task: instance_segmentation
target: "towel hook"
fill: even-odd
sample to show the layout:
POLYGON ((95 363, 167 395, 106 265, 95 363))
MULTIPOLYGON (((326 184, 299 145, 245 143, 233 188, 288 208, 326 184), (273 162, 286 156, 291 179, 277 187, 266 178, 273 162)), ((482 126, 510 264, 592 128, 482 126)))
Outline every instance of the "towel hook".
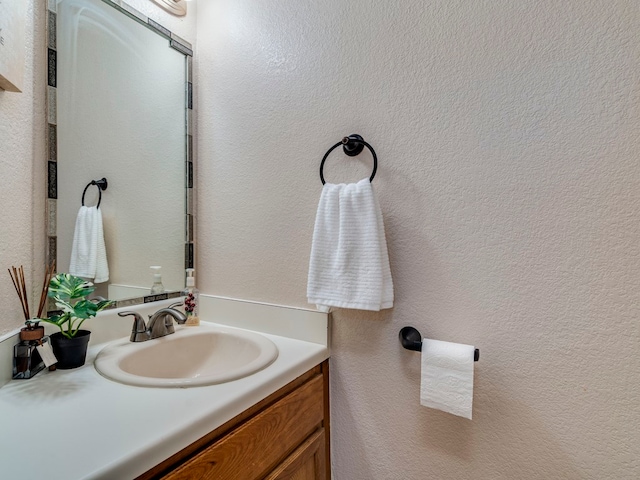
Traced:
POLYGON ((368 148, 372 155, 374 163, 373 170, 369 179, 370 183, 374 179, 377 169, 377 156, 374 150, 369 143, 368 143, 359 135, 353 134, 342 138, 342 140, 331 147, 325 154, 320 165, 320 176, 322 184, 325 185, 325 180, 323 174, 323 170, 324 164, 327 158, 332 151, 342 144, 344 153, 349 156, 356 156, 362 152, 365 146, 368 148))
MULTIPOLYGON (((402 328, 399 333, 399 338, 402 345, 405 349, 416 351, 422 351, 422 340, 421 335, 419 331, 413 327, 408 326, 402 328)), ((479 361, 479 349, 476 348, 474 351, 474 360, 475 362, 479 361)))
POLYGON ((87 190, 90 186, 94 185, 98 187, 99 195, 99 199, 95 208, 99 208, 101 201, 102 195, 102 191, 107 189, 108 184, 107 180, 104 176, 101 180, 93 180, 87 184, 83 191, 81 204, 84 206, 85 195, 87 190))

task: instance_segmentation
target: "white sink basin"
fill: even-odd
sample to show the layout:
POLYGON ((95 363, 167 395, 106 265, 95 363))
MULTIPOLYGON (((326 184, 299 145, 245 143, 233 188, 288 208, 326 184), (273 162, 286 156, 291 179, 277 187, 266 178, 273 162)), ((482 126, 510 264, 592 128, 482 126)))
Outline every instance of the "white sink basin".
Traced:
POLYGON ((278 357, 278 350, 274 343, 260 334, 217 326, 202 325, 195 327, 177 327, 174 334, 140 343, 130 342, 128 338, 113 342, 100 351, 94 364, 98 372, 108 378, 124 384, 148 387, 188 387, 218 384, 249 376, 271 364, 278 357))

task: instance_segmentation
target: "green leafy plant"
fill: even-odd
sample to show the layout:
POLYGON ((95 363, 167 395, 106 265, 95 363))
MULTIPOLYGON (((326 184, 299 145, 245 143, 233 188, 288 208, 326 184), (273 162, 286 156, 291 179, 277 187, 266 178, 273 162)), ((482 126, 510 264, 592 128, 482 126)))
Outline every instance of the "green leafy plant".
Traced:
POLYGON ((86 300, 85 297, 93 292, 95 288, 92 283, 81 278, 65 273, 60 273, 51 279, 49 286, 48 296, 54 299, 56 305, 63 313, 59 315, 54 315, 48 318, 42 318, 41 320, 55 325, 59 327, 62 335, 68 338, 73 338, 78 332, 83 322, 87 319, 93 317, 100 311, 109 306, 112 302, 108 300, 96 302, 86 300))

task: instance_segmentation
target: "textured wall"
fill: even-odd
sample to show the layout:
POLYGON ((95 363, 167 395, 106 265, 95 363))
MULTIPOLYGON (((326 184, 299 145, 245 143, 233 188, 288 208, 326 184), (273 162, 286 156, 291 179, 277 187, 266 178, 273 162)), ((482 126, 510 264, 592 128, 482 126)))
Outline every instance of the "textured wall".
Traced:
MULTIPOLYGON (((395 309, 377 314, 340 310, 334 315, 331 395, 334 475, 337 480, 442 479, 630 479, 640 477, 640 389, 639 323, 640 281, 639 97, 640 7, 636 1, 410 1, 405 2, 212 0, 198 3, 199 284, 203 292, 305 307, 306 274, 313 222, 321 185, 316 171, 324 151, 344 134, 359 132, 376 147, 381 165, 374 183, 384 213, 397 298, 395 309), (419 355, 400 349, 396 332, 410 323, 432 338, 474 344, 482 350, 477 370, 473 422, 419 407, 419 355)), ((357 180, 369 175, 370 158, 345 159, 337 153, 330 158, 325 173, 330 182, 357 180)))
POLYGON ((0 303, 2 307, 0 318, 0 334, 20 326, 24 321, 18 299, 6 269, 13 265, 24 265, 28 284, 35 287, 29 295, 37 303, 44 267, 44 198, 45 194, 44 111, 45 71, 44 38, 44 8, 39 0, 28 0, 27 16, 25 25, 24 68, 23 93, 13 93, 0 90, 0 226, 0 303))

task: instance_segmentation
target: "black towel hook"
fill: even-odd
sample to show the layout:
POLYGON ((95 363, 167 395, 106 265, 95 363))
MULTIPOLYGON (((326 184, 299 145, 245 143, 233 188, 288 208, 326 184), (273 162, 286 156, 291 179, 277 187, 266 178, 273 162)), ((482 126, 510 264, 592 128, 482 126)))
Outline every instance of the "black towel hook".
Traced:
POLYGON ((98 187, 99 195, 99 199, 95 208, 99 208, 101 201, 102 195, 102 191, 107 189, 108 184, 107 179, 103 177, 102 179, 98 180, 93 180, 87 184, 83 191, 81 204, 84 206, 85 195, 87 190, 90 186, 94 185, 98 187))
MULTIPOLYGON (((399 333, 399 338, 402 345, 405 349, 416 351, 422 351, 422 339, 421 335, 419 331, 413 327, 408 326, 402 328, 399 333)), ((476 348, 474 351, 474 360, 475 362, 479 361, 479 349, 476 348)))
POLYGON ((323 174, 323 170, 324 164, 327 158, 332 151, 342 144, 344 153, 349 156, 356 156, 362 152, 365 146, 368 148, 372 155, 374 163, 373 170, 369 180, 371 183, 374 178, 377 170, 377 156, 374 150, 369 143, 367 143, 359 134, 353 134, 342 138, 342 140, 331 147, 325 154, 320 165, 320 176, 322 184, 325 185, 325 180, 323 174))

